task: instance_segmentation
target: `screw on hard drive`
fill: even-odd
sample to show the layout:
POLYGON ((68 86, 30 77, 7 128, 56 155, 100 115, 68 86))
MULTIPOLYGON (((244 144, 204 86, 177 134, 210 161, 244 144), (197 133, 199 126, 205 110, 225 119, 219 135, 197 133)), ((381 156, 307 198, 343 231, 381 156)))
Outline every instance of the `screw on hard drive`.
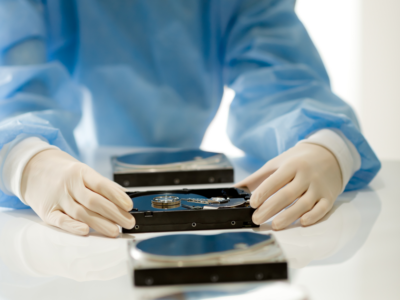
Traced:
POLYGON ((211 281, 213 282, 217 282, 219 279, 218 275, 212 275, 210 278, 211 281))
POLYGON ((192 223, 192 227, 196 227, 197 224, 194 222, 192 223))
POLYGON ((130 181, 126 180, 124 181, 123 182, 124 187, 125 186, 129 186, 130 185, 130 181))
POLYGON ((237 223, 235 221, 231 221, 231 225, 233 226, 237 223))
POLYGON ((258 280, 262 280, 264 276, 263 273, 257 273, 255 276, 256 279, 258 280))
POLYGON ((134 229, 135 227, 135 229, 139 229, 139 225, 135 225, 134 229))

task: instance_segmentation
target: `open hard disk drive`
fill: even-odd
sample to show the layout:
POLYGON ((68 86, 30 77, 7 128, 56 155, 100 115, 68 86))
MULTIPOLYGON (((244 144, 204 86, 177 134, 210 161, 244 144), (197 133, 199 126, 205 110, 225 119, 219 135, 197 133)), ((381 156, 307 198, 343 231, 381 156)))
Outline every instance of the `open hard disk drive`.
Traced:
POLYGON ((250 194, 244 190, 236 188, 217 188, 215 189, 185 189, 165 191, 128 192, 134 204, 134 208, 130 213, 136 218, 136 226, 132 229, 123 229, 123 233, 136 233, 151 232, 174 231, 240 228, 259 227, 251 221, 254 210, 249 204, 250 194))
POLYGON ((287 263, 284 254, 273 235, 267 234, 259 234, 251 232, 230 232, 218 234, 205 235, 193 234, 176 234, 156 237, 139 241, 129 241, 128 246, 129 256, 133 273, 133 281, 136 286, 151 286, 183 284, 262 281, 269 280, 283 280, 288 278, 287 263))

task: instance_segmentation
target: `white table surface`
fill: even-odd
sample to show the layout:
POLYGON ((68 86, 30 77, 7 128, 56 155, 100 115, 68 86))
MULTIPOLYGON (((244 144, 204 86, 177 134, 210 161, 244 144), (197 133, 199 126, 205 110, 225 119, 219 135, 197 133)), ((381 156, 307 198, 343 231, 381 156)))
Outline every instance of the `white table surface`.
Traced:
MULTIPOLYGON (((337 200, 333 209, 319 224, 304 228, 295 223, 288 229, 274 233, 281 245, 290 263, 290 282, 292 286, 304 289, 310 299, 364 299, 400 299, 400 162, 385 161, 381 171, 368 188, 354 192, 345 193, 337 200)), ((158 235, 152 234, 122 235, 116 239, 105 238, 93 232, 87 237, 78 237, 46 225, 30 210, 14 210, 0 209, 0 299, 126 299, 147 298, 167 291, 221 289, 230 290, 247 285, 236 284, 191 286, 168 288, 134 288, 128 271, 126 243, 128 239, 140 239, 158 235)), ((87 163, 104 175, 111 178, 110 155, 116 155, 133 151, 127 148, 104 148, 93 152, 89 152, 84 156, 87 163)), ((235 177, 236 181, 257 169, 261 163, 247 159, 232 159, 235 166, 235 177)), ((245 229, 250 231, 265 233, 271 233, 271 223, 267 222, 258 229, 245 229)))

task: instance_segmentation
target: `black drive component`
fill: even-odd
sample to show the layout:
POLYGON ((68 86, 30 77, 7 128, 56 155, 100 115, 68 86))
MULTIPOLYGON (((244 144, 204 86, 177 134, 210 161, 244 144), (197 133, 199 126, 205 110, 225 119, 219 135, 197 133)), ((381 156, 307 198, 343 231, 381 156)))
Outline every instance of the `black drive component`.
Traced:
POLYGON ((284 280, 288 278, 287 263, 284 254, 274 236, 270 234, 262 234, 246 231, 232 231, 218 234, 207 234, 183 233, 159 236, 143 240, 133 240, 128 243, 129 256, 134 285, 139 286, 155 286, 185 284, 206 284, 236 282, 253 282, 271 280, 284 280))
POLYGON ((127 192, 134 203, 134 208, 130 213, 136 218, 136 224, 134 228, 129 230, 123 228, 123 233, 135 233, 173 231, 206 230, 211 229, 225 229, 236 228, 259 227, 252 222, 252 216, 254 209, 248 204, 251 194, 241 189, 233 188, 217 188, 215 189, 185 189, 165 191, 127 192))

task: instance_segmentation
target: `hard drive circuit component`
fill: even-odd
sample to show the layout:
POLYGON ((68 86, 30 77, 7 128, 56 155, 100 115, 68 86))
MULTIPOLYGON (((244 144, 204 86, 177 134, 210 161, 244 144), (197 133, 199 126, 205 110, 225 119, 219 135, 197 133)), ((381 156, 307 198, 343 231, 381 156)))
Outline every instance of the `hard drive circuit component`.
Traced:
POLYGON ((218 189, 186 189, 167 191, 127 192, 134 204, 134 209, 130 212, 136 218, 136 226, 132 229, 123 229, 124 233, 158 232, 169 231, 220 229, 259 227, 251 221, 254 210, 249 204, 250 194, 242 189, 232 188, 220 188, 218 189))
POLYGON ((214 283, 275 280, 287 279, 287 264, 283 253, 273 235, 266 235, 249 232, 231 232, 213 235, 181 234, 155 237, 145 240, 129 242, 129 254, 133 273, 133 281, 136 286, 151 286, 181 284, 214 283))

